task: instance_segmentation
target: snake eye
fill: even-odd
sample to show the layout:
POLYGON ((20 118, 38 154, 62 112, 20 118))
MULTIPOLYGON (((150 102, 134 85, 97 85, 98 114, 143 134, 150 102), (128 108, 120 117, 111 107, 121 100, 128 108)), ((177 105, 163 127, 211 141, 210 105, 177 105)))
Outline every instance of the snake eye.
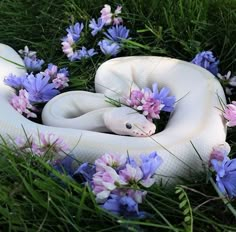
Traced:
POLYGON ((126 123, 126 127, 127 129, 131 129, 132 127, 132 125, 130 123, 126 123))

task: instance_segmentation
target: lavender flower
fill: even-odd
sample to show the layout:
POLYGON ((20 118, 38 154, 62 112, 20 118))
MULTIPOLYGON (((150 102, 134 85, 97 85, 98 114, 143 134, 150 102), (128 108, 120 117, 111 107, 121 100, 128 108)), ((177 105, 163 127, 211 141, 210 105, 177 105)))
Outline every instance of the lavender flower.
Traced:
POLYGON ((80 23, 78 22, 74 25, 72 25, 68 28, 65 30, 69 33, 67 34, 70 34, 75 42, 76 41, 80 38, 80 35, 84 27, 83 23, 80 23))
POLYGON ((102 205, 103 208, 117 215, 123 215, 127 217, 136 217, 139 215, 138 204, 132 197, 128 196, 120 196, 115 194, 111 194, 109 199, 102 205))
POLYGON ((4 83, 16 89, 18 89, 18 90, 23 88, 24 87, 24 83, 27 77, 25 76, 27 75, 21 76, 19 76, 19 77, 12 74, 9 74, 8 76, 4 78, 4 83))
POLYGON ((159 84, 155 83, 152 85, 153 93, 153 98, 160 101, 164 106, 161 110, 167 112, 172 112, 174 109, 174 105, 176 101, 176 98, 173 96, 168 96, 170 92, 170 89, 166 87, 162 88, 159 93, 158 86, 158 85, 159 84))
POLYGON ((77 51, 78 53, 77 59, 88 58, 93 56, 97 54, 93 48, 88 50, 84 46, 79 50, 77 51))
POLYGON ((74 175, 72 174, 74 173, 72 168, 72 164, 74 160, 71 156, 67 156, 64 158, 59 160, 55 160, 52 164, 53 168, 59 172, 63 174, 65 174, 70 176, 74 175))
POLYGON ((41 70, 42 68, 42 64, 43 66, 44 62, 42 59, 37 59, 36 56, 30 57, 25 56, 24 58, 24 62, 26 69, 30 72, 36 72, 41 70))
POLYGON ((114 56, 115 56, 120 52, 121 48, 119 44, 115 42, 110 41, 106 39, 105 39, 101 41, 97 44, 99 45, 101 50, 105 55, 114 56))
POLYGON ((96 168, 95 165, 92 165, 88 163, 84 163, 78 167, 73 174, 73 178, 76 179, 78 179, 79 176, 82 176, 85 181, 88 182, 91 187, 92 187, 92 184, 93 176, 96 172, 96 168))
POLYGON ((117 25, 112 27, 106 32, 104 32, 104 33, 108 39, 112 40, 110 41, 118 42, 118 43, 122 41, 124 39, 128 39, 129 33, 129 31, 125 26, 121 25, 117 25))
POLYGON ((97 23, 95 19, 90 20, 90 22, 89 26, 92 30, 91 34, 94 36, 100 31, 101 31, 105 23, 104 22, 102 19, 103 18, 98 18, 97 23))
POLYGON ((27 91, 28 91, 29 95, 29 100, 32 102, 38 103, 42 102, 46 102, 48 101, 58 94, 59 94, 59 91, 55 89, 55 85, 53 83, 49 83, 50 77, 48 76, 43 76, 43 74, 39 73, 35 76, 32 74, 31 74, 27 77, 27 81, 25 81, 24 86, 27 91))
POLYGON ((212 52, 213 51, 204 51, 199 53, 195 56, 195 58, 190 62, 192 63, 200 66, 206 69, 212 73, 213 75, 217 75, 218 71, 218 67, 219 61, 218 59, 217 61, 212 52))
POLYGON ((216 172, 217 173, 216 178, 217 185, 219 189, 223 194, 227 195, 231 198, 236 196, 236 159, 229 160, 229 158, 227 157, 225 157, 222 162, 217 161, 219 160, 213 159, 212 158, 211 163, 213 167, 216 172))

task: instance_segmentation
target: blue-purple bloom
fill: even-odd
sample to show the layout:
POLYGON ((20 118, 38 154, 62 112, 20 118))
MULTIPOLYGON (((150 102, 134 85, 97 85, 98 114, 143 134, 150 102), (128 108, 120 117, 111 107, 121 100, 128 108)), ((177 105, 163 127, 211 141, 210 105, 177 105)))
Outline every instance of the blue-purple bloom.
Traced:
POLYGON ((132 197, 128 196, 120 196, 116 194, 111 194, 109 198, 102 206, 105 209, 113 213, 113 214, 126 216, 131 217, 136 217, 140 215, 138 208, 138 204, 132 197))
POLYGON ((211 162, 212 165, 217 174, 216 177, 216 179, 217 185, 219 189, 223 194, 227 195, 231 198, 236 196, 236 158, 231 160, 228 157, 224 157, 223 161, 219 161, 215 159, 212 159, 211 162))
POLYGON ((212 51, 205 51, 198 53, 195 57, 191 62, 192 63, 202 67, 206 69, 212 73, 213 75, 217 75, 218 71, 219 60, 216 60, 216 58, 213 54, 212 51))
POLYGON ((27 71, 32 72, 36 72, 41 70, 42 68, 43 63, 44 65, 44 60, 40 59, 37 59, 36 56, 30 57, 25 56, 24 59, 24 63, 27 70, 27 71))
POLYGON ((100 31, 101 31, 103 27, 105 24, 102 19, 101 16, 99 19, 98 17, 97 23, 95 19, 90 20, 90 22, 89 26, 92 30, 91 34, 94 36, 100 31))
POLYGON ((79 50, 77 51, 78 53, 77 59, 88 58, 93 56, 97 54, 97 52, 92 48, 88 50, 84 46, 79 50))
POLYGON ((81 165, 74 171, 73 176, 74 179, 77 179, 78 176, 82 176, 86 182, 88 182, 90 186, 92 186, 92 182, 93 176, 96 172, 96 168, 95 165, 92 165, 86 162, 81 165))
POLYGON ((159 157, 156 152, 153 152, 148 155, 149 156, 145 155, 141 155, 141 165, 140 167, 143 173, 143 179, 145 179, 149 178, 154 175, 156 171, 162 163, 164 161, 159 157))
POLYGON ((97 44, 99 45, 102 52, 106 55, 115 56, 120 52, 121 48, 119 44, 115 42, 110 41, 110 40, 105 39, 101 41, 97 44))
POLYGON ((77 41, 80 37, 82 31, 84 27, 83 23, 80 23, 78 22, 74 25, 72 25, 68 28, 66 30, 68 33, 69 34, 71 35, 74 41, 77 41))
POLYGON ((159 92, 158 88, 158 84, 156 83, 154 83, 152 87, 153 91, 153 98, 157 100, 161 101, 161 103, 165 106, 160 110, 167 112, 172 112, 174 109, 174 105, 176 101, 176 100, 175 96, 168 96, 170 92, 170 89, 166 87, 162 88, 159 92))
POLYGON ((24 82, 26 79, 26 75, 22 76, 15 76, 14 74, 10 74, 4 78, 4 83, 7 84, 7 85, 19 90, 23 88, 24 84, 24 82))
POLYGON ((48 101, 58 94, 59 94, 59 92, 55 87, 54 83, 49 83, 50 77, 51 76, 46 75, 45 77, 43 74, 39 73, 34 76, 35 75, 31 74, 26 78, 28 79, 24 82, 24 86, 27 91, 28 91, 29 95, 29 100, 32 102, 37 103, 46 102, 48 101))
POLYGON ((118 43, 122 41, 124 39, 128 39, 129 33, 129 31, 125 26, 121 25, 115 25, 117 26, 112 26, 114 27, 109 28, 107 32, 104 32, 104 33, 108 39, 112 40, 110 41, 118 42, 118 43))
POLYGON ((72 164, 74 160, 71 156, 67 156, 63 159, 54 161, 54 163, 52 165, 54 169, 63 174, 65 174, 71 176, 72 176, 74 172, 73 173, 72 164))

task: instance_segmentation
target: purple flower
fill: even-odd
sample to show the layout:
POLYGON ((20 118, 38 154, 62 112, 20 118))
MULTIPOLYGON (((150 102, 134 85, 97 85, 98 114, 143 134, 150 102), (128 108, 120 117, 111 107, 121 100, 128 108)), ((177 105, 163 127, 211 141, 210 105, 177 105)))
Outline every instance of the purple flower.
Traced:
POLYGON ((82 176, 85 181, 89 183, 90 186, 92 186, 92 182, 93 176, 96 172, 96 168, 95 165, 93 165, 86 163, 84 163, 78 167, 73 174, 73 178, 76 179, 78 179, 79 176, 82 176))
POLYGON ((71 156, 66 156, 65 158, 58 160, 54 161, 54 163, 52 165, 54 169, 63 174, 63 173, 67 175, 72 176, 74 172, 73 171, 72 164, 74 160, 71 156))
POLYGON ((102 52, 106 55, 115 56, 120 52, 121 48, 119 44, 115 42, 110 41, 110 40, 105 39, 101 41, 97 44, 99 45, 102 52))
POLYGON ((77 51, 78 53, 77 59, 88 58, 93 56, 97 54, 93 48, 88 50, 84 46, 79 50, 77 51))
POLYGON ((125 26, 121 25, 117 25, 112 27, 106 32, 104 32, 104 33, 108 39, 110 39, 112 41, 116 42, 120 42, 124 39, 128 39, 129 33, 129 31, 125 26))
POLYGON ((74 25, 72 25, 68 28, 65 30, 69 33, 67 34, 70 34, 75 42, 76 41, 80 38, 81 31, 82 31, 84 27, 83 23, 80 23, 78 22, 74 25))
POLYGON ((104 22, 102 19, 103 18, 98 18, 97 24, 95 19, 90 20, 90 22, 89 26, 92 30, 91 34, 94 36, 100 31, 101 31, 105 23, 104 22))
POLYGON ((24 62, 26 69, 30 72, 36 72, 41 70, 42 68, 42 64, 43 66, 44 62, 42 59, 37 59, 36 56, 30 57, 25 56, 24 58, 24 62))
POLYGON ((146 179, 153 176, 154 175, 156 171, 162 163, 163 161, 160 156, 158 156, 156 152, 153 152, 148 155, 146 155, 142 154, 141 157, 142 162, 141 165, 141 169, 143 173, 143 179, 146 179))
POLYGON ((48 101, 58 94, 59 94, 59 92, 56 88, 55 90, 55 86, 53 83, 49 83, 50 77, 48 76, 43 76, 43 74, 39 73, 35 76, 32 74, 31 74, 27 77, 27 81, 25 81, 24 86, 27 91, 28 91, 29 95, 29 100, 32 102, 38 103, 42 102, 46 102, 48 101))
POLYGON ((24 86, 24 82, 26 79, 27 78, 26 75, 17 77, 18 76, 12 75, 14 74, 9 74, 8 76, 4 78, 4 83, 16 89, 18 89, 18 90, 23 88, 24 86))
POLYGON ((212 51, 205 51, 198 53, 195 57, 191 62, 192 63, 200 66, 206 69, 212 73, 213 75, 217 75, 218 71, 219 60, 216 60, 216 59, 213 54, 212 51))
POLYGON ((158 86, 158 84, 156 83, 154 83, 152 87, 153 91, 153 98, 155 98, 157 100, 161 101, 161 103, 165 106, 160 110, 168 112, 172 112, 174 109, 174 105, 176 101, 176 98, 173 96, 168 96, 170 92, 170 89, 166 87, 162 88, 159 93, 158 86))
POLYGON ((216 179, 217 185, 219 189, 223 194, 227 195, 231 198, 236 196, 236 159, 229 160, 229 158, 227 157, 225 157, 222 162, 219 161, 215 159, 212 159, 211 162, 212 165, 217 174, 216 177, 216 179))
POLYGON ((163 161, 160 156, 158 156, 156 152, 152 152, 151 154, 147 155, 141 155, 141 159, 142 161, 141 165, 141 169, 143 173, 143 177, 141 182, 140 183, 145 187, 149 187, 155 182, 155 178, 153 178, 154 175, 156 171, 162 163, 163 161))
POLYGON ((111 194, 109 198, 102 206, 102 208, 103 208, 114 214, 119 215, 121 215, 127 217, 136 217, 140 218, 144 216, 144 212, 139 212, 138 205, 138 204, 132 197, 128 196, 120 196, 116 194, 111 194))

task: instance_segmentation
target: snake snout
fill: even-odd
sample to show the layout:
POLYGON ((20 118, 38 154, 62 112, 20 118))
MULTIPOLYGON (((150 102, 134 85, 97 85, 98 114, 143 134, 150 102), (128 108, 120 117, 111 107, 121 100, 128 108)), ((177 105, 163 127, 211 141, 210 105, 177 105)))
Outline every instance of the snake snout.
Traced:
POLYGON ((139 129, 134 131, 134 135, 137 137, 146 137, 150 136, 154 134, 156 130, 156 128, 155 124, 151 123, 147 125, 144 125, 137 127, 139 129))

